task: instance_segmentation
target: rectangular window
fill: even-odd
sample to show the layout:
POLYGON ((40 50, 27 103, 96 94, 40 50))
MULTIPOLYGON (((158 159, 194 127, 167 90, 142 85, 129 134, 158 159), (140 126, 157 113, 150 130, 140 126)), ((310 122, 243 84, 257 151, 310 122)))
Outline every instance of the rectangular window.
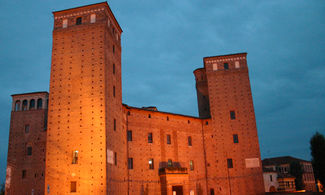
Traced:
POLYGON ((168 159, 168 164, 167 165, 168 167, 172 167, 173 163, 172 165, 172 160, 170 159, 168 159))
POLYGON ((115 64, 113 64, 113 74, 115 74, 115 64))
POLYGON ((30 127, 29 125, 25 125, 25 133, 29 133, 30 127))
POLYGON ((115 48, 114 44, 112 48, 113 52, 114 54, 115 52, 115 48))
POLYGON ((194 164, 193 160, 191 160, 189 161, 190 169, 190 170, 194 170, 194 164))
POLYGON ((224 69, 227 70, 229 69, 229 67, 228 63, 224 63, 224 69))
POLYGON ((128 169, 133 169, 133 158, 128 158, 128 169))
POLYGON ((192 140, 191 136, 188 136, 188 146, 192 146, 192 140))
POLYGON ((233 134, 233 142, 235 143, 239 143, 238 136, 238 134, 233 134))
POLYGON ((235 111, 230 111, 230 119, 232 120, 236 119, 235 111))
POLYGON ((22 177, 23 179, 26 178, 26 170, 22 170, 22 177))
POLYGON ((27 147, 27 155, 30 156, 32 155, 32 147, 27 147))
POLYGON ((153 143, 153 137, 152 133, 148 133, 148 143, 153 143))
POLYGON ((233 163, 232 159, 227 159, 227 164, 228 168, 233 168, 233 163))
POLYGON ((117 165, 117 154, 118 153, 114 152, 114 164, 117 165))
POLYGON ((116 131, 116 120, 115 118, 113 124, 114 122, 113 126, 114 125, 113 129, 114 127, 114 131, 116 131))
POLYGON ((215 62, 213 65, 213 69, 214 71, 218 70, 218 66, 215 62))
POLYGON ((235 64, 235 68, 240 68, 240 64, 239 61, 236 61, 235 64))
POLYGON ((154 169, 154 159, 149 159, 149 169, 154 169))
POLYGON ((77 187, 77 185, 76 181, 71 181, 70 186, 70 192, 77 192, 77 188, 76 190, 77 187))
POLYGON ((78 150, 74 150, 76 151, 73 151, 73 155, 72 164, 78 164, 78 150))
POLYGON ((113 86, 113 97, 115 97, 115 86, 113 86))
POLYGON ((82 17, 78 17, 76 20, 76 25, 81 25, 82 23, 82 17))
POLYGON ((210 195, 215 195, 214 190, 212 187, 210 190, 210 195))
POLYGON ((127 141, 132 141, 132 132, 133 131, 129 130, 127 132, 127 141))
POLYGON ((171 137, 168 133, 167 138, 167 144, 171 144, 171 137))
POLYGON ((66 28, 67 28, 68 24, 68 20, 66 19, 64 19, 62 24, 63 26, 61 27, 66 28))
POLYGON ((270 175, 270 180, 272 183, 273 180, 272 175, 270 175))
POLYGON ((90 19, 90 23, 95 23, 96 21, 96 14, 91 14, 90 19))

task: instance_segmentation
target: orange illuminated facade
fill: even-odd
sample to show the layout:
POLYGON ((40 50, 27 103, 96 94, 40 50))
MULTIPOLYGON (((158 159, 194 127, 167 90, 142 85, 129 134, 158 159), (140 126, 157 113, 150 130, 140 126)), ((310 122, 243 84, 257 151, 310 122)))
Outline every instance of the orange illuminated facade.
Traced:
POLYGON ((13 95, 13 108, 11 118, 6 185, 7 194, 19 194, 23 192, 37 194, 105 194, 124 195, 133 194, 180 195, 184 194, 211 195, 217 194, 234 195, 248 194, 257 195, 264 194, 264 189, 257 132, 246 58, 246 53, 207 57, 203 58, 204 67, 194 71, 198 99, 199 117, 195 117, 159 111, 154 107, 135 108, 122 103, 121 68, 121 36, 122 30, 106 2, 54 12, 53 42, 50 86, 49 95, 45 92, 13 95), (42 97, 44 101, 42 109, 29 109, 30 100, 42 97), (33 130, 33 138, 27 136, 24 129, 27 122, 41 130, 33 130), (33 154, 28 153, 30 144, 33 148, 33 154), (28 104, 26 109, 23 103, 25 99, 28 104), (27 157, 33 160, 26 161, 27 157))

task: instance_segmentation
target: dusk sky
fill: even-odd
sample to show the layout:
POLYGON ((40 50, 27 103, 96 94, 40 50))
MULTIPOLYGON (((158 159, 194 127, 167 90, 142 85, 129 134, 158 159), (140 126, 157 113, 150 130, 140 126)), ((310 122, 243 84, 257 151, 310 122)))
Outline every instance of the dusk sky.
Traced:
MULTIPOLYGON (((133 106, 157 106, 158 110, 188 115, 198 116, 194 74, 193 70, 203 66, 202 57, 245 52, 249 53, 247 59, 256 117, 262 158, 288 155, 303 159, 310 160, 309 139, 317 131, 325 135, 325 0, 246 0, 230 1, 208 0, 201 1, 191 0, 112 0, 108 2, 123 31, 122 38, 122 77, 123 103, 133 106)), ((0 0, 0 110, 0 182, 4 183, 8 145, 11 104, 11 94, 39 91, 48 91, 49 85, 51 57, 53 20, 52 11, 56 11, 99 2, 90 0, 35 0, 31 1, 15 0, 0 0)))

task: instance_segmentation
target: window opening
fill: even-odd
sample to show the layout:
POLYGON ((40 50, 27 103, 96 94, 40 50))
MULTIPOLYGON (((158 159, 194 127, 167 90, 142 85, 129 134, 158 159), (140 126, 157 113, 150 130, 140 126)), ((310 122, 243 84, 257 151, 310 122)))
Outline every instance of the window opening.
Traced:
POLYGON ((171 137, 168 133, 167 138, 167 144, 171 144, 171 137))
POLYGON ((76 25, 81 25, 82 23, 82 17, 78 17, 76 20, 76 25))
POLYGON ((74 150, 76 151, 73 151, 73 155, 72 164, 78 164, 78 150, 74 150))
POLYGON ((148 133, 148 143, 153 143, 153 137, 152 133, 148 133))
POLYGON ((149 159, 149 169, 154 169, 154 159, 149 159))

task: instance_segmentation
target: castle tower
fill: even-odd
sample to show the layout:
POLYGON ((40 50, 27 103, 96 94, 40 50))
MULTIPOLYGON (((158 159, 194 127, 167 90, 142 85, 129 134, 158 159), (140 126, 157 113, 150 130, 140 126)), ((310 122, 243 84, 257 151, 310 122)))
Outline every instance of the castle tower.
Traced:
POLYGON ((207 57, 204 58, 204 69, 199 69, 194 72, 197 81, 198 99, 199 103, 200 117, 203 109, 208 105, 211 115, 212 123, 211 131, 206 131, 205 142, 214 144, 206 144, 207 162, 213 166, 207 166, 208 184, 209 188, 216 190, 216 194, 263 194, 264 191, 259 147, 256 124, 246 58, 247 53, 239 53, 230 55, 207 57), (204 102, 201 97, 202 95, 209 97, 209 104, 204 102))
POLYGON ((46 143, 47 115, 47 108, 48 92, 33 92, 35 93, 16 94, 12 96, 12 108, 10 126, 9 144, 8 149, 6 184, 6 194, 15 195, 19 195, 23 192, 30 194, 44 194, 44 178, 45 164, 44 160, 46 143))
POLYGON ((101 3, 53 12, 54 17, 53 41, 49 103, 48 128, 46 154, 45 190, 51 194, 67 194, 71 192, 78 194, 124 194, 117 191, 123 189, 124 182, 126 175, 126 163, 122 163, 123 155, 126 155, 126 147, 120 147, 125 141, 125 131, 122 131, 121 49, 121 35, 122 31, 107 3, 101 3))
POLYGON ((210 118, 210 112, 209 97, 208 90, 206 73, 204 68, 199 68, 194 71, 194 73, 196 80, 196 85, 197 95, 198 105, 199 117, 202 118, 210 118))

